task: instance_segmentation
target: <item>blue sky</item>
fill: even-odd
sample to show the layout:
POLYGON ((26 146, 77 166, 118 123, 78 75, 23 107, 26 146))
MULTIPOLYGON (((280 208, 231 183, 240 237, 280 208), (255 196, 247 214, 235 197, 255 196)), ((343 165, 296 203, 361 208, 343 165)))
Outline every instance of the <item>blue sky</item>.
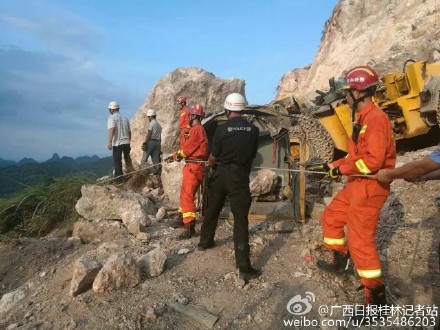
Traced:
POLYGON ((322 0, 306 1, 282 0, 268 1, 260 0, 224 1, 192 0, 148 0, 124 1, 102 0, 0 0, 0 136, 2 143, 0 158, 15 160, 31 157, 39 161, 47 160, 56 152, 61 156, 97 155, 101 157, 112 155, 106 148, 107 136, 106 120, 108 116, 107 105, 110 100, 120 101, 121 113, 131 119, 142 104, 152 88, 161 77, 178 68, 197 66, 223 79, 234 77, 246 80, 246 95, 250 104, 265 104, 274 99, 277 84, 285 72, 311 64, 318 49, 325 22, 330 16, 338 0, 322 0))

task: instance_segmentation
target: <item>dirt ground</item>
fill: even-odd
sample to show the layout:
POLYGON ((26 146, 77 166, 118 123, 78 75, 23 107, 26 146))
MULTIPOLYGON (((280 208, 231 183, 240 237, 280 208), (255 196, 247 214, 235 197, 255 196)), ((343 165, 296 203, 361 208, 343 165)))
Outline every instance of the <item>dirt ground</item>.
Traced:
MULTIPOLYGON (((305 317, 318 321, 342 319, 342 305, 364 304, 362 291, 356 291, 360 281, 354 274, 337 276, 324 273, 316 268, 315 262, 323 256, 320 218, 313 218, 300 225, 290 221, 250 221, 252 264, 263 271, 263 275, 245 285, 239 282, 235 274, 231 223, 226 220, 220 221, 216 238, 216 247, 203 252, 197 250, 198 237, 183 242, 175 239, 179 232, 169 227, 170 218, 147 229, 152 236, 149 244, 129 236, 115 237, 112 241, 83 244, 70 240, 60 232, 41 239, 24 238, 0 242, 0 295, 6 294, 26 283, 30 285, 30 293, 0 318, 0 329, 206 329, 202 324, 168 307, 165 303, 177 294, 188 299, 190 304, 219 317, 214 329, 261 329, 308 328, 337 329, 339 326, 290 326, 285 323, 302 317, 289 313, 287 306, 294 296, 308 297, 312 307, 305 317), (73 262, 81 256, 97 249, 121 250, 129 251, 136 256, 159 246, 168 254, 166 271, 161 275, 144 281, 134 288, 98 294, 91 290, 73 298, 68 296, 73 262), (333 307, 333 312, 322 313, 322 306, 333 307), (287 227, 292 230, 276 230, 287 227)), ((389 302, 395 305, 409 305, 438 306, 440 302, 439 248, 440 240, 440 217, 437 204, 439 195, 440 181, 416 185, 399 180, 392 184, 393 195, 387 212, 382 216, 377 237, 389 302)), ((399 155, 398 163, 420 158, 433 148, 399 155)), ((380 328, 434 329, 433 326, 410 327, 396 324, 380 328)), ((200 231, 200 221, 196 227, 200 231)))

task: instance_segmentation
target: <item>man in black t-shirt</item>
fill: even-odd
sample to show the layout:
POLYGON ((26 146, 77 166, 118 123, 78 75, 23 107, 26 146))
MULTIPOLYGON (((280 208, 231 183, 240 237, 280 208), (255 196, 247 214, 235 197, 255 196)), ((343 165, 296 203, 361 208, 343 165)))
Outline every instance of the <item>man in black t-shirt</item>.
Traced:
POLYGON ((253 160, 256 155, 258 147, 259 129, 242 117, 241 111, 245 109, 246 101, 244 97, 237 93, 231 93, 226 99, 224 105, 225 112, 228 119, 227 123, 218 127, 215 132, 212 145, 212 150, 208 160, 208 166, 215 169, 209 180, 208 189, 208 198, 209 202, 202 225, 200 241, 198 245, 199 250, 203 251, 214 246, 214 238, 220 212, 227 196, 229 198, 234 219, 234 242, 236 266, 239 270, 239 277, 246 281, 262 275, 260 271, 252 268, 249 255, 250 254, 248 224, 248 214, 251 203, 251 197, 249 187, 249 176, 253 160))

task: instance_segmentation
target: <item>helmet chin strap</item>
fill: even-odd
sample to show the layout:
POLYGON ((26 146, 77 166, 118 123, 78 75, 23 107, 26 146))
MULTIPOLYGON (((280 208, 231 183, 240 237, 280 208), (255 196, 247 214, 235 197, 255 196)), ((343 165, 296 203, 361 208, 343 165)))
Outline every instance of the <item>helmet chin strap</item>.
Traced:
POLYGON ((358 106, 358 99, 355 98, 353 94, 352 90, 348 89, 348 92, 350 96, 353 101, 353 103, 351 107, 352 108, 351 117, 352 122, 354 125, 355 119, 355 114, 357 110, 358 106))
POLYGON ((359 103, 364 101, 364 100, 368 95, 368 94, 361 96, 360 97, 356 99, 353 94, 352 90, 349 89, 348 92, 353 101, 351 117, 353 124, 355 121, 355 114, 358 108, 359 103))
POLYGON ((194 120, 198 119, 197 118, 197 116, 191 115, 190 116, 190 125, 192 128, 194 120))

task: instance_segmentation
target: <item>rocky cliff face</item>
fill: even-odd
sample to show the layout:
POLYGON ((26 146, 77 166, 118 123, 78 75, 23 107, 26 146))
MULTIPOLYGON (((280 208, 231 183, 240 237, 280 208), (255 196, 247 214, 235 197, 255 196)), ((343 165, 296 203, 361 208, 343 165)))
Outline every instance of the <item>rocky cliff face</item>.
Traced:
POLYGON ((139 163, 142 156, 141 146, 144 140, 148 126, 148 120, 146 114, 147 108, 152 108, 156 110, 157 114, 157 119, 162 127, 162 150, 165 154, 177 151, 179 143, 179 132, 177 128, 180 115, 180 110, 176 104, 176 100, 179 95, 185 95, 188 99, 188 104, 201 103, 205 108, 206 115, 223 110, 222 106, 227 95, 234 92, 245 94, 244 89, 245 84, 244 80, 233 78, 224 80, 216 77, 211 73, 195 67, 192 68, 179 68, 166 75, 159 80, 150 92, 146 100, 135 115, 131 121, 132 137, 132 148, 131 155, 134 161, 139 163))
POLYGON ((285 74, 279 83, 277 98, 293 93, 306 101, 315 98, 315 89, 328 90, 328 78, 341 76, 345 70, 357 65, 363 65, 367 64, 373 66, 381 76, 391 71, 401 72, 405 61, 409 59, 420 60, 425 60, 429 62, 440 60, 440 2, 433 0, 408 0, 404 1, 394 0, 371 0, 367 1, 353 0, 341 0, 334 9, 332 15, 325 25, 320 47, 311 66, 306 68, 296 69, 285 74))

